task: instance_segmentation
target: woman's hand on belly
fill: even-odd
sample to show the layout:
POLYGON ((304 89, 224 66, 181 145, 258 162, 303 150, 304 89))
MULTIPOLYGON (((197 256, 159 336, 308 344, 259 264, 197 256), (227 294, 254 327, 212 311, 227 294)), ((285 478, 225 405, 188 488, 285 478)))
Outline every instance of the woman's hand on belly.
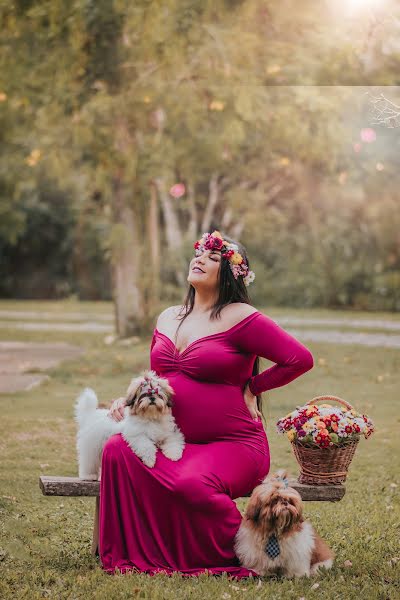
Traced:
POLYGON ((247 383, 246 385, 243 392, 245 402, 249 411, 251 415, 254 420, 258 420, 259 416, 261 419, 262 415, 261 412, 258 410, 257 405, 257 397, 251 393, 249 389, 247 383))

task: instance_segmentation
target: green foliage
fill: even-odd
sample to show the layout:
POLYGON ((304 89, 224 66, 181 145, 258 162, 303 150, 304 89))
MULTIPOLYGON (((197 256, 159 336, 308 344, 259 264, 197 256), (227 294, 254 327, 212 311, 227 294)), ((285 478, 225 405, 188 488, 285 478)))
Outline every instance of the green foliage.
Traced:
MULTIPOLYGON (((310 0, 295 6, 289 2, 179 0, 162 2, 115 0, 75 0, 69 3, 58 0, 23 1, 0 4, 0 19, 3 33, 0 64, 0 245, 15 253, 14 271, 23 271, 21 245, 32 243, 32 271, 43 267, 33 242, 37 237, 25 217, 42 192, 41 168, 52 178, 53 198, 66 194, 71 209, 65 211, 64 237, 74 246, 77 239, 85 268, 76 269, 74 254, 61 247, 51 255, 68 264, 60 265, 65 291, 94 297, 96 285, 102 298, 109 295, 105 264, 111 260, 119 224, 115 190, 122 187, 140 225, 140 253, 149 251, 145 235, 150 182, 158 177, 165 178, 167 188, 179 180, 191 185, 199 224, 208 203, 210 181, 216 174, 220 190, 212 221, 223 223, 227 213, 232 227, 244 222, 242 237, 257 267, 254 295, 283 304, 378 307, 400 310, 395 278, 400 269, 398 218, 394 216, 399 174, 398 135, 380 128, 375 144, 364 144, 358 154, 352 149, 362 128, 368 126, 363 86, 372 83, 396 85, 398 68, 397 23, 398 5, 388 0, 386 8, 394 18, 386 19, 381 7, 376 8, 375 21, 365 9, 352 17, 341 3, 326 3, 317 11, 310 0), (87 272, 95 272, 92 285, 86 287, 87 272)), ((183 233, 192 214, 186 196, 173 202, 183 233)), ((14 284, 9 265, 3 272, 3 293, 10 294, 14 284)), ((162 284, 174 294, 173 272, 164 271, 162 284)), ((58 205, 48 200, 49 220, 56 224, 58 205)), ((54 279, 54 271, 48 268, 47 279, 54 279)))

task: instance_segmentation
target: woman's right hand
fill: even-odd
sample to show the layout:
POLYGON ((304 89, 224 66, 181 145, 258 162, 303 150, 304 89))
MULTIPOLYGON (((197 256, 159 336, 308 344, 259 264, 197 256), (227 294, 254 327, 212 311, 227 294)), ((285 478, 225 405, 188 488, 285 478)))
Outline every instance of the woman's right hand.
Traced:
POLYGON ((117 422, 122 420, 124 417, 124 409, 126 405, 126 398, 124 397, 120 397, 120 398, 113 400, 112 401, 109 411, 108 416, 117 422))

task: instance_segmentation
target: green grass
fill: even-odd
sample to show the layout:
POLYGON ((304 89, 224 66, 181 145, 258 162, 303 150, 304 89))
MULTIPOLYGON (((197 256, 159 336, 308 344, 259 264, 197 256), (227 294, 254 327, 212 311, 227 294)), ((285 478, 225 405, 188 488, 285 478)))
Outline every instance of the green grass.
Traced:
MULTIPOLYGON (((315 356, 315 368, 291 384, 264 394, 265 425, 271 449, 272 461, 271 470, 286 466, 292 475, 297 475, 298 468, 287 439, 275 433, 275 421, 297 405, 324 393, 340 396, 371 416, 378 430, 367 440, 361 439, 350 469, 344 499, 338 503, 305 503, 306 515, 336 552, 335 566, 331 571, 308 580, 286 581, 266 578, 259 587, 253 580, 229 581, 226 576, 183 579, 179 576, 106 575, 90 555, 94 499, 43 497, 38 486, 39 474, 75 475, 77 471, 75 455, 75 432, 72 407, 78 391, 85 385, 94 386, 101 401, 107 402, 123 392, 133 374, 148 366, 150 338, 143 339, 137 345, 128 347, 106 346, 99 334, 0 331, 0 339, 25 339, 33 341, 67 341, 81 345, 87 350, 85 356, 49 371, 51 378, 38 388, 11 395, 0 395, 2 434, 0 440, 1 459, 0 490, 0 599, 28 598, 108 599, 121 598, 184 599, 188 598, 307 599, 317 598, 382 600, 399 598, 399 563, 392 560, 400 557, 399 541, 399 479, 400 423, 398 397, 400 382, 400 354, 398 350, 327 344, 306 343, 315 356), (353 566, 344 566, 349 559, 353 566)), ((68 311, 68 304, 46 302, 46 310, 68 311)), ((261 309, 267 314, 299 314, 299 311, 261 309)), ((39 303, 20 303, 21 310, 33 310, 39 303)), ((101 303, 99 313, 112 312, 109 304, 101 303)), ((321 316, 321 311, 301 311, 304 316, 321 316)), ((238 506, 243 509, 247 500, 238 499, 238 506)), ((333 317, 338 314, 332 311, 323 315, 333 317)), ((75 302, 72 310, 79 310, 79 304, 75 302)), ((91 310, 96 311, 96 303, 91 303, 91 310)), ((368 312, 357 316, 372 317, 368 312)), ((3 301, 0 308, 7 309, 3 301)))

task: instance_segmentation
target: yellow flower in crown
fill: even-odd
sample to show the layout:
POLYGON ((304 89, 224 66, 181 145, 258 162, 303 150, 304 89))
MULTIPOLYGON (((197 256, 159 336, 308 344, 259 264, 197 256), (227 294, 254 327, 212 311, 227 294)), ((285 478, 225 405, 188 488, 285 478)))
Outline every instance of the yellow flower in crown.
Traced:
POLYGON ((231 257, 230 261, 234 264, 238 265, 242 263, 243 259, 240 253, 236 252, 234 252, 234 253, 231 257))

